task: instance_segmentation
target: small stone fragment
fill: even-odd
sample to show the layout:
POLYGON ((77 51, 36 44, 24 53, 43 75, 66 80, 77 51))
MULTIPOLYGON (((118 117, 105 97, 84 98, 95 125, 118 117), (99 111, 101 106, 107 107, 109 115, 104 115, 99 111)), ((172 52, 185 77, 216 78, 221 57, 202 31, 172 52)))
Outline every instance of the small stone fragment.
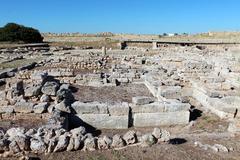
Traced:
POLYGON ((136 133, 135 131, 128 131, 123 137, 123 138, 125 141, 127 145, 129 145, 133 144, 137 142, 136 133))

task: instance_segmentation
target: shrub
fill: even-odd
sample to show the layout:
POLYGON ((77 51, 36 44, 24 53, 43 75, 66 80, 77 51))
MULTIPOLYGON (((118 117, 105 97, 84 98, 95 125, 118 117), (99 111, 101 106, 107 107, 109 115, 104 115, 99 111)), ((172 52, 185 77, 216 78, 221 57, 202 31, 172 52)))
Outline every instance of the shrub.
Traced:
POLYGON ((9 23, 2 28, 0 28, 0 41, 15 42, 35 43, 39 43, 43 42, 43 38, 39 32, 39 31, 33 28, 22 26, 24 25, 20 25, 13 23, 9 23))

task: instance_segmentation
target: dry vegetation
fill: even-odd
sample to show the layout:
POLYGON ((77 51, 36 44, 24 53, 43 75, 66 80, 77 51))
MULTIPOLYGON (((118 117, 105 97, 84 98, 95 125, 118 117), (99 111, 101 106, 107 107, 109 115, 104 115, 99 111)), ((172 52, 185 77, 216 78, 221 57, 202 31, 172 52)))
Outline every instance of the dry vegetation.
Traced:
POLYGON ((36 58, 32 59, 23 59, 17 60, 10 62, 4 63, 0 63, 0 69, 15 68, 16 68, 32 63, 40 60, 42 59, 36 58))
POLYGON ((156 35, 148 35, 126 34, 115 34, 112 36, 101 37, 81 35, 63 35, 59 36, 53 35, 44 34, 44 41, 49 42, 53 42, 52 45, 60 45, 83 46, 91 46, 94 48, 100 48, 104 45, 108 47, 109 48, 116 48, 117 41, 118 42, 122 40, 128 40, 134 39, 149 40, 172 41, 176 42, 174 41, 200 42, 215 42, 236 43, 240 43, 240 32, 208 32, 210 33, 206 33, 191 35, 179 35, 172 37, 167 37, 156 35))
POLYGON ((103 47, 101 46, 107 46, 105 47, 114 49, 117 48, 117 44, 118 42, 117 40, 105 39, 98 39, 100 40, 92 41, 65 41, 51 42, 50 45, 53 46, 67 46, 80 47, 84 48, 88 47, 96 49, 99 49, 103 47))
MULTIPOLYGON (((207 110, 194 99, 190 99, 191 105, 195 107, 195 110, 191 111, 190 120, 194 120, 186 125, 179 125, 161 126, 162 129, 167 129, 171 134, 170 141, 164 143, 161 142, 150 147, 141 147, 135 144, 126 148, 116 150, 112 149, 106 150, 98 150, 91 152, 85 151, 63 152, 44 154, 35 154, 31 153, 30 157, 37 157, 32 159, 51 160, 72 160, 78 159, 91 160, 152 160, 161 159, 172 160, 185 159, 183 160, 201 159, 212 160, 210 159, 222 160, 229 159, 236 160, 240 159, 240 137, 236 134, 234 138, 231 133, 227 131, 229 125, 229 121, 220 119, 219 117, 207 110), (205 149, 193 146, 195 141, 200 141, 204 144, 221 144, 225 146, 230 150, 226 153, 222 152, 215 152, 210 149, 205 149)), ((189 36, 185 36, 165 37, 161 38, 157 35, 134 35, 118 34, 113 36, 105 37, 88 36, 84 35, 78 36, 53 36, 45 35, 45 41, 48 41, 54 49, 58 46, 90 47, 98 49, 104 47, 115 49, 119 41, 123 39, 153 39, 171 41, 196 41, 207 42, 211 41, 240 42, 240 33, 229 33, 221 33, 201 34, 189 36)), ((117 86, 102 86, 96 87, 77 84, 71 85, 75 90, 73 93, 75 99, 81 102, 95 101, 103 103, 124 102, 132 103, 132 97, 142 96, 153 97, 147 87, 141 84, 132 84, 117 86)), ((46 118, 44 114, 36 116, 32 114, 17 117, 13 114, 7 118, 6 117, 0 121, 0 128, 6 130, 13 127, 24 127, 28 129, 42 126, 49 117, 47 112, 46 118)), ((99 134, 99 137, 106 135, 111 137, 116 134, 123 134, 130 130, 134 130, 138 133, 144 134, 152 132, 153 127, 148 127, 138 128, 130 127, 132 128, 119 130, 117 129, 102 129, 99 134)), ((0 69, 15 68, 37 61, 41 60, 40 56, 31 59, 27 59, 13 60, 15 61, 4 63, 0 63, 0 69)), ((161 51, 152 50, 144 52, 148 58, 151 56, 163 55, 167 53, 171 54, 176 52, 176 46, 173 46, 161 51)), ((71 69, 71 67, 64 65, 69 61, 58 62, 51 62, 51 65, 47 65, 36 68, 37 71, 60 68, 58 65, 62 65, 62 69, 71 69)), ((204 51, 197 50, 193 47, 189 47, 189 53, 185 52, 185 48, 179 46, 178 52, 182 50, 184 56, 196 51, 202 54, 196 58, 202 57, 204 51)), ((85 51, 79 50, 77 55, 72 53, 64 55, 66 60, 71 56, 75 58, 86 55, 85 51)), ((77 69, 75 68, 74 72, 79 74, 92 73, 92 69, 81 68, 77 69)), ((134 51, 127 51, 121 55, 121 50, 114 50, 117 52, 109 51, 113 54, 118 53, 122 56, 134 54, 134 51)), ((17 46, 14 44, 2 43, 0 47, 17 46)), ((136 51, 136 57, 140 56, 141 51, 136 51)), ((59 58, 60 53, 55 53, 55 59, 59 58)), ((239 54, 239 49, 230 53, 239 54)), ((169 62, 169 66, 172 66, 173 62, 169 62)), ((97 50, 96 55, 102 50, 97 50)), ((157 67, 161 65, 153 63, 157 67)), ((107 68, 101 68, 102 72, 107 68)), ((224 47, 221 52, 225 53, 224 47)), ((3 91, 5 86, 0 87, 3 91)), ((173 58, 181 54, 176 54, 173 58)), ((132 63, 132 67, 137 65, 132 63)), ((56 97, 52 96, 52 101, 56 97)), ((166 54, 167 58, 171 57, 166 54)), ((145 65, 139 64, 140 67, 145 65)), ((183 61, 178 62, 183 64, 183 61)), ((36 99, 30 98, 34 101, 36 99)), ((185 111, 189 113, 188 109, 185 111)), ((150 66, 145 66, 147 68, 150 66)))

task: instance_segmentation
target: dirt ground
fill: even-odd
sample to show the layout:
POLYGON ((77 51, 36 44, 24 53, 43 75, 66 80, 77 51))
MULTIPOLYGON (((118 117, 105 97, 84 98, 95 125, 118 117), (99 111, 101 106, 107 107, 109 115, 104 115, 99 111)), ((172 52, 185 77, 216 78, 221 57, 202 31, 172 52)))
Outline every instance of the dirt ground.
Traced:
POLYGON ((5 89, 5 85, 0 85, 0 90, 4 90, 5 89))
MULTIPOLYGON (((216 152, 209 150, 204 150, 198 147, 194 147, 194 138, 186 138, 186 142, 182 144, 167 144, 169 143, 161 144, 157 144, 151 147, 142 148, 141 146, 128 147, 121 150, 112 150, 102 151, 86 152, 82 151, 68 152, 55 153, 46 155, 31 155, 32 158, 38 160, 57 160, 55 159, 64 160, 227 160, 225 159, 232 160, 240 160, 240 148, 239 137, 235 137, 234 139, 224 138, 213 139, 206 137, 200 142, 212 143, 216 142, 219 144, 224 144, 227 146, 233 147, 235 150, 228 153, 224 153, 216 152)), ((16 157, 11 159, 17 159, 16 157)))
POLYGON ((204 139, 207 143, 216 141, 218 143, 233 147, 235 150, 231 152, 227 153, 217 153, 210 150, 202 150, 202 148, 194 147, 194 138, 186 138, 186 142, 182 144, 158 144, 151 147, 143 148, 139 146, 133 147, 128 147, 124 149, 120 150, 97 151, 93 152, 82 152, 84 151, 56 153, 48 155, 43 155, 38 158, 45 160, 53 160, 57 159, 66 160, 72 159, 85 160, 158 160, 162 159, 167 160, 196 160, 200 159, 211 160, 222 160, 227 159, 238 160, 240 157, 240 148, 239 137, 232 139, 226 138, 214 139, 206 137, 204 139))
POLYGON ((5 131, 11 128, 16 127, 24 127, 26 129, 37 128, 45 124, 46 124, 46 118, 32 114, 30 114, 26 116, 26 115, 9 116, 8 118, 0 119, 0 129, 3 129, 5 131))
POLYGON ((148 90, 145 85, 139 84, 128 84, 130 85, 122 86, 97 87, 81 86, 73 86, 78 89, 76 93, 74 93, 74 97, 78 100, 84 102, 94 101, 103 102, 107 102, 111 103, 116 102, 132 102, 132 97, 139 96, 152 96, 150 92, 148 90))
MULTIPOLYGON (((30 155, 33 159, 50 160, 54 160, 58 159, 65 160, 128 160, 204 160, 227 160, 225 159, 234 160, 240 160, 240 135, 234 135, 228 132, 227 133, 228 122, 221 120, 216 116, 210 113, 204 111, 196 117, 194 125, 182 126, 170 126, 160 127, 169 130, 171 134, 171 140, 166 143, 160 143, 152 146, 144 148, 138 145, 132 146, 127 147, 119 150, 111 150, 88 152, 82 151, 66 152, 38 155, 30 155), (199 141, 203 144, 208 144, 212 145, 217 144, 221 144, 225 146, 229 149, 231 149, 230 153, 215 152, 211 150, 205 150, 199 147, 195 147, 193 143, 199 141)), ((105 135, 112 136, 117 133, 123 135, 128 130, 101 130, 101 135, 105 135)), ((137 134, 152 133, 153 127, 149 128, 132 128, 128 129, 137 131, 137 134)), ((24 124, 24 126, 28 126, 31 122, 24 124)), ((5 160, 15 159, 19 159, 17 158, 10 158, 5 160)), ((19 123, 20 125, 23 123, 19 123)))
MULTIPOLYGON (((144 148, 138 145, 128 147, 118 150, 111 150, 88 152, 83 151, 65 152, 38 155, 32 154, 28 155, 33 159, 38 160, 57 160, 55 159, 64 160, 227 160, 240 160, 240 135, 234 135, 226 131, 227 130, 229 122, 222 120, 215 115, 207 111, 200 105, 191 100, 191 104, 196 107, 191 112, 190 119, 195 121, 186 126, 166 126, 160 127, 168 130, 171 134, 171 141, 164 143, 156 144, 151 147, 146 147, 144 148), (206 150, 203 149, 194 145, 196 141, 206 144, 212 145, 217 144, 221 144, 225 146, 232 150, 228 153, 216 152, 210 149, 206 150)), ((152 96, 144 85, 137 84, 133 84, 128 86, 106 87, 99 88, 82 86, 75 86, 77 89, 74 96, 77 100, 84 101, 117 102, 115 101, 123 102, 121 101, 131 102, 131 98, 134 96, 152 96)), ((26 118, 19 116, 14 119, 0 120, 0 128, 6 129, 13 127, 20 127, 33 128, 45 124, 44 117, 38 117, 30 115, 26 118)), ((100 137, 104 135, 111 136, 115 134, 123 135, 129 130, 136 130, 138 135, 142 135, 146 133, 150 133, 153 131, 153 127, 147 128, 131 128, 123 130, 101 130, 100 137)), ((16 160, 20 158, 6 158, 6 160, 16 160)))

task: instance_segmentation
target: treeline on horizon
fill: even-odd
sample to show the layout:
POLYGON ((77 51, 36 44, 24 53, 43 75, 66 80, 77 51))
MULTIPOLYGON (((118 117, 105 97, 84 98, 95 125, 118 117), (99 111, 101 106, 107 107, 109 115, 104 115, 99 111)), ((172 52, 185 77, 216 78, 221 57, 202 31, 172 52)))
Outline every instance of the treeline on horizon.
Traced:
POLYGON ((26 43, 39 43, 43 42, 43 38, 38 30, 30 27, 25 27, 25 26, 14 23, 8 23, 8 24, 1 28, 0 26, 0 42, 9 42, 26 43))

